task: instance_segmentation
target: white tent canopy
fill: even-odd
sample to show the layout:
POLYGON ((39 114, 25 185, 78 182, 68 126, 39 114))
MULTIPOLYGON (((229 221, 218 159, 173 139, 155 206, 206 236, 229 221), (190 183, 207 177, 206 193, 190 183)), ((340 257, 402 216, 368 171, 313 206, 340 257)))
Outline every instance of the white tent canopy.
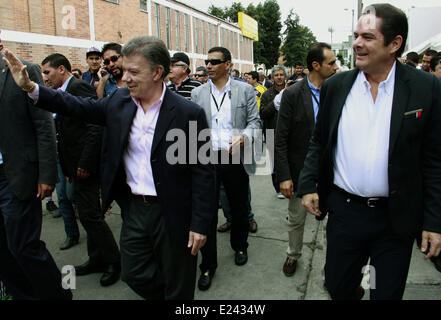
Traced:
POLYGON ((430 38, 413 48, 408 48, 410 49, 406 51, 405 55, 409 52, 416 52, 419 54, 423 53, 425 50, 429 48, 439 52, 440 50, 441 52, 441 33, 440 33, 430 38))

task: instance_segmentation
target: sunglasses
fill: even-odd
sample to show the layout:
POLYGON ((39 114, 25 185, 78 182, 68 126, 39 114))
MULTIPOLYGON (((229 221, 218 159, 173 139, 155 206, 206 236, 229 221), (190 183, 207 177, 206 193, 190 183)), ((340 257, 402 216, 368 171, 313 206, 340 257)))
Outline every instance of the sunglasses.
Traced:
POLYGON ((227 62, 228 60, 212 59, 208 59, 210 60, 205 60, 205 65, 209 65, 207 64, 211 63, 211 65, 219 65, 219 64, 227 62))
POLYGON ((111 60, 111 62, 115 62, 119 59, 120 55, 115 55, 113 56, 109 57, 111 58, 105 59, 103 61, 104 65, 109 65, 111 60))
POLYGON ((197 74, 193 75, 197 78, 200 77, 205 77, 208 75, 206 74, 197 74))

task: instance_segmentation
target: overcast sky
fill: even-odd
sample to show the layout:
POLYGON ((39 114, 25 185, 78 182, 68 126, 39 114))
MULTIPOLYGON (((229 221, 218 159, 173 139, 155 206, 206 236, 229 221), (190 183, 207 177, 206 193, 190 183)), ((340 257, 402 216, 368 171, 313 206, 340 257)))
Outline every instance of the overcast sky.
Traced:
MULTIPOLYGON (((333 1, 319 0, 278 0, 282 15, 282 23, 286 18, 291 8, 299 15, 301 24, 309 27, 316 37, 318 41, 331 42, 331 34, 327 29, 332 26, 334 30, 332 40, 334 43, 346 41, 351 32, 351 25, 352 13, 351 9, 355 9, 355 17, 354 24, 356 23, 357 9, 356 10, 357 0, 337 0, 333 1), (345 8, 350 9, 345 12, 345 8)), ((241 2, 246 7, 251 3, 256 5, 265 1, 239 0, 178 0, 193 7, 206 12, 211 4, 215 5, 222 8, 230 5, 235 2, 241 2)), ((440 0, 389 0, 387 2, 398 7, 407 13, 407 10, 413 6, 418 7, 441 7, 440 0)), ((387 1, 373 1, 365 0, 364 5, 366 6, 373 3, 384 2, 387 1)))

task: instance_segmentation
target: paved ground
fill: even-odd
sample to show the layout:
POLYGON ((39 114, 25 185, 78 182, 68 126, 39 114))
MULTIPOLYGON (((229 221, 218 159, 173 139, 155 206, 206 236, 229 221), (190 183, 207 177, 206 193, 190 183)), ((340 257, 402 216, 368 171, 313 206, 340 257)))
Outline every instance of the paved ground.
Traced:
MULTIPOLYGON (((259 227, 257 234, 249 234, 249 259, 247 265, 239 267, 234 264, 234 255, 229 245, 229 233, 218 233, 219 266, 210 289, 204 293, 196 289, 195 300, 263 300, 326 300, 330 297, 323 288, 323 269, 325 254, 324 222, 317 222, 312 216, 308 216, 304 238, 304 250, 295 276, 288 278, 282 273, 282 266, 286 258, 287 236, 285 220, 288 200, 277 199, 271 183, 271 176, 256 176, 251 178, 252 194, 252 207, 259 227)), ((414 250, 412 262, 404 299, 441 300, 441 273, 435 270, 431 262, 423 260, 422 254, 414 250)), ((81 229, 80 244, 66 251, 60 251, 58 248, 65 236, 62 218, 55 219, 45 212, 42 237, 61 270, 64 265, 76 265, 87 261, 85 231, 81 229)), ((74 292, 74 299, 89 300, 132 300, 140 298, 128 288, 126 284, 120 281, 108 288, 101 287, 99 283, 99 274, 77 277, 77 288, 74 292)), ((117 239, 119 239, 121 221, 118 208, 113 208, 113 214, 106 218, 117 239)), ((219 211, 219 225, 225 221, 221 211, 219 211)))

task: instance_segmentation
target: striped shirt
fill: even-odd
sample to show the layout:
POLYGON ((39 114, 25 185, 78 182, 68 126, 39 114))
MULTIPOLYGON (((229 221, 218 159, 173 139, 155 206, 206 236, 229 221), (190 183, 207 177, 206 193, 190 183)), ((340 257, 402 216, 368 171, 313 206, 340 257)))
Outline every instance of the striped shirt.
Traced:
POLYGON ((178 88, 173 82, 170 82, 167 86, 170 90, 182 96, 188 100, 191 100, 191 91, 195 88, 200 86, 201 84, 200 82, 196 80, 191 80, 188 76, 181 84, 178 88))

